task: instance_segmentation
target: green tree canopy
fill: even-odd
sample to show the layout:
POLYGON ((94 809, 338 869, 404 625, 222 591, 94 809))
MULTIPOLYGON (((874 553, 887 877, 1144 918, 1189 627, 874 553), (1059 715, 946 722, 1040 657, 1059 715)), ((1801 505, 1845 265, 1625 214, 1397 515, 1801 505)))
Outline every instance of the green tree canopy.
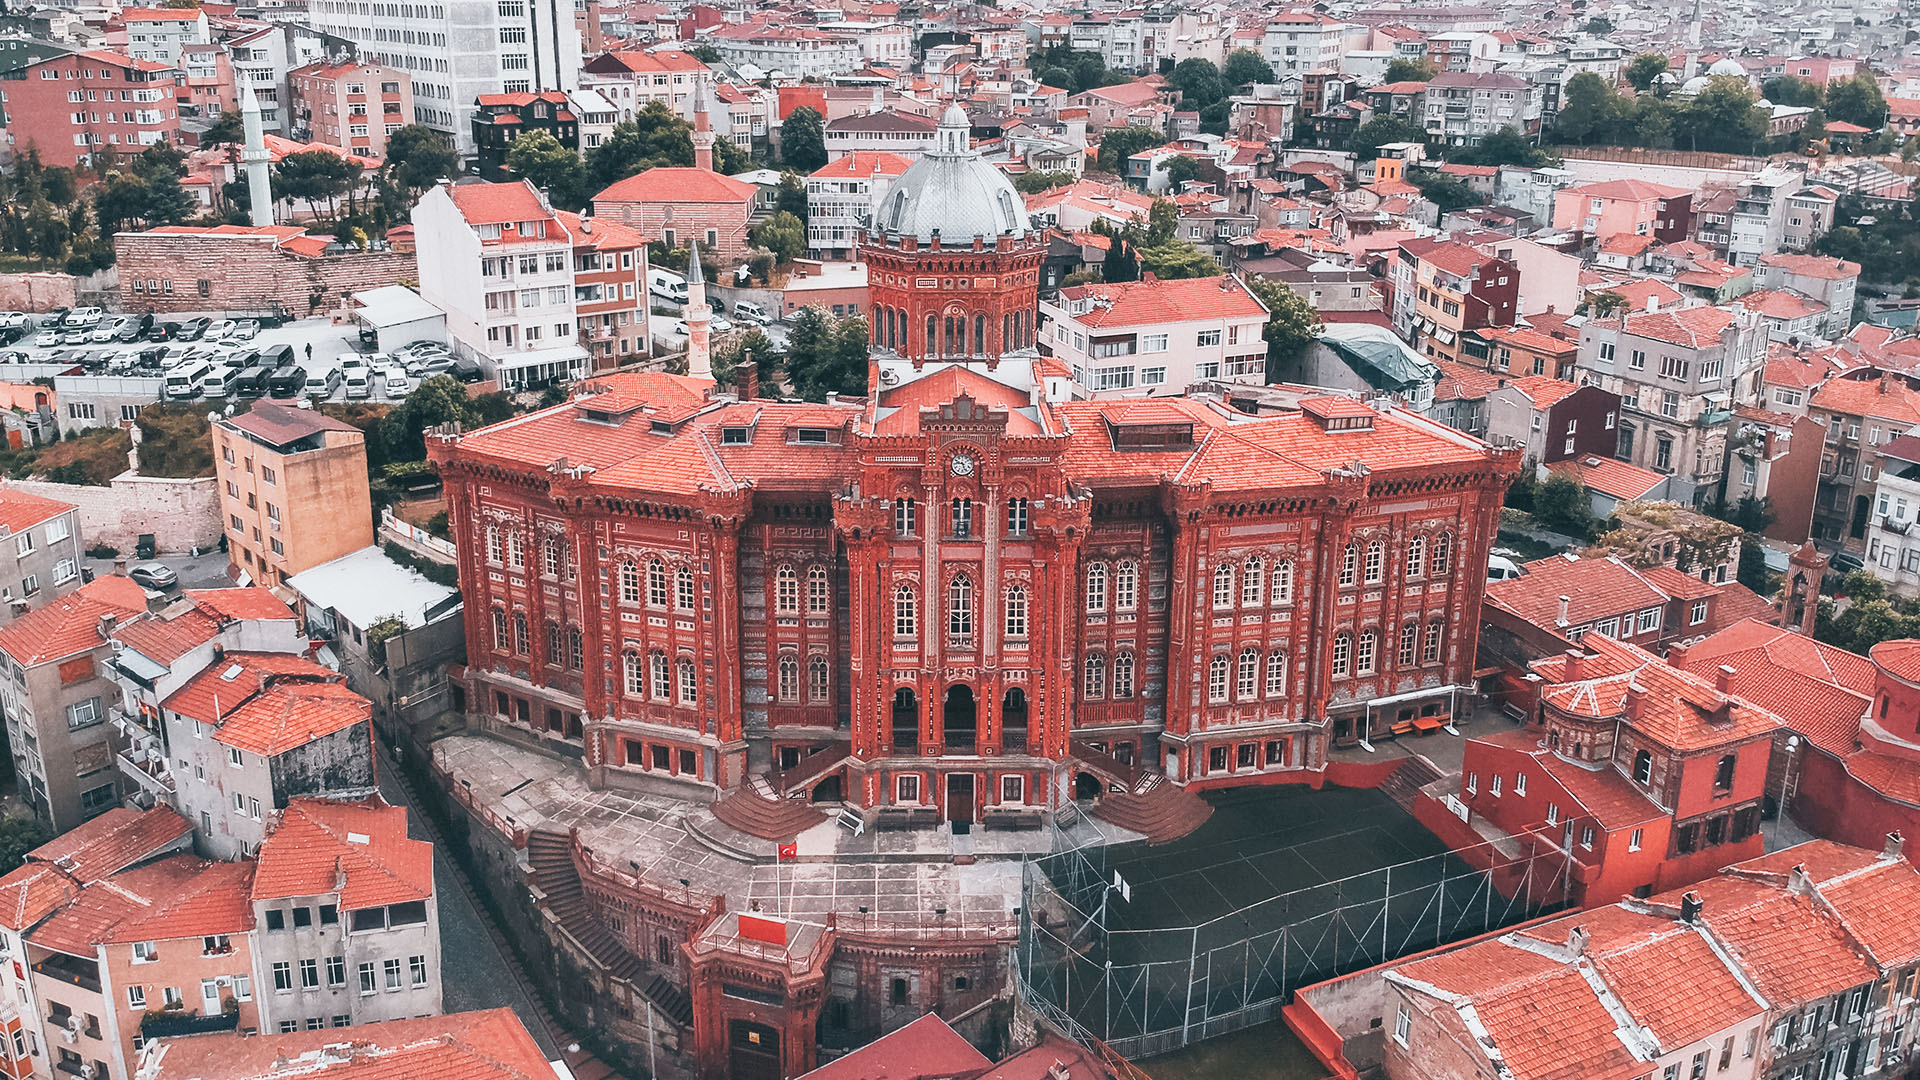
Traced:
POLYGON ((709 44, 700 44, 693 47, 688 53, 708 66, 718 66, 724 64, 724 60, 718 49, 709 44))
POLYGON ((1413 169, 1407 175, 1408 181, 1418 187, 1425 198, 1435 204, 1442 213, 1482 204, 1483 200, 1462 180, 1442 172, 1426 169, 1413 169))
POLYGON ((302 200, 315 207, 323 203, 328 207, 328 219, 338 218, 337 200, 352 191, 360 181, 362 166, 340 154, 323 150, 315 150, 287 154, 273 167, 272 188, 275 199, 302 200))
POLYGON ((1164 135, 1150 129, 1138 127, 1125 127, 1107 131, 1101 135, 1099 146, 1099 165, 1104 170, 1124 175, 1128 159, 1135 153, 1162 145, 1167 141, 1164 135))
POLYGON ((1179 154, 1168 157, 1161 164, 1158 170, 1165 173, 1172 188, 1177 191, 1181 184, 1198 178, 1201 170, 1201 163, 1193 157, 1185 154, 1179 154))
POLYGON ((1676 144, 1684 143, 1687 149, 1751 154, 1759 150, 1767 136, 1770 114, 1756 107, 1756 98, 1745 80, 1734 76, 1713 76, 1702 90, 1679 112, 1676 144))
POLYGON ((50 827, 40 820, 28 817, 0 819, 0 873, 10 872, 22 865, 28 853, 52 840, 54 835, 50 827))
POLYGON ((1436 72, 1432 63, 1424 59, 1417 60, 1402 58, 1393 60, 1388 64, 1383 77, 1383 83, 1410 82, 1428 82, 1435 76, 1436 72))
POLYGON ((1399 118, 1390 116, 1378 116, 1355 129, 1346 148, 1362 161, 1372 160, 1378 157, 1378 150, 1381 145, 1402 142, 1424 142, 1425 134, 1423 130, 1399 118))
POLYGON ((505 162, 508 169, 514 176, 525 179, 547 192, 551 201, 557 206, 570 211, 578 210, 590 200, 585 162, 578 153, 562 144, 548 131, 533 131, 516 138, 509 146, 505 162))
POLYGON ((1065 172, 1050 172, 1043 171, 1022 173, 1013 177, 1015 189, 1024 194, 1031 194, 1072 185, 1076 179, 1073 174, 1065 172))
POLYGON ((1556 473, 1535 489, 1533 496, 1533 515, 1538 523, 1545 528, 1583 539, 1590 537, 1594 523, 1589 496, 1578 482, 1563 474, 1556 473))
POLYGON ((387 151, 383 167, 391 181, 414 196, 444 179, 458 177, 462 171, 460 157, 447 136, 422 124, 409 124, 388 135, 387 151))
POLYGON ((806 227, 800 218, 789 212, 782 210, 770 215, 757 226, 754 233, 754 242, 772 252, 780 263, 790 262, 806 251, 806 227))
POLYGON ((238 110, 228 110, 222 112, 200 138, 201 145, 207 147, 231 144, 240 144, 243 140, 243 116, 238 110))
POLYGON ((586 164, 589 182, 597 190, 624 178, 657 167, 690 167, 694 160, 690 122, 676 115, 663 101, 650 102, 631 119, 618 122, 606 139, 587 153, 586 164))
POLYGON ((818 111, 809 106, 800 106, 792 111, 780 126, 780 141, 783 161, 790 168, 804 175, 809 175, 828 164, 828 156, 825 148, 823 118, 818 111))
POLYGON ((1804 107, 1820 106, 1824 99, 1824 88, 1810 80, 1784 75, 1767 80, 1762 87, 1762 94, 1774 104, 1804 107))
POLYGON ((1102 263, 1100 273, 1101 280, 1108 283, 1132 282, 1139 279, 1139 263, 1129 243, 1122 237, 1113 237, 1110 241, 1109 249, 1102 263))
POLYGON ((1250 83, 1271 84, 1278 81, 1271 66, 1257 51, 1247 48, 1233 50, 1227 58, 1221 76, 1228 87, 1238 87, 1250 83))
POLYGON ((1666 56, 1658 53, 1640 53, 1630 60, 1622 71, 1622 77, 1639 92, 1647 92, 1651 87, 1655 79, 1669 70, 1670 62, 1666 56))
POLYGON ((809 219, 806 185, 804 178, 792 171, 783 172, 776 194, 775 209, 792 214, 804 223, 809 219))
POLYGON ((1619 125, 1623 107, 1621 98, 1609 84, 1598 75, 1591 72, 1582 72, 1569 80, 1563 93, 1555 129, 1560 138, 1569 143, 1584 144, 1607 141, 1619 125))
POLYGON ((1889 109, 1877 81, 1870 72, 1861 71, 1850 80, 1833 82, 1826 90, 1826 112, 1829 119, 1855 124, 1873 130, 1878 130, 1887 123, 1889 109))
POLYGON ((1246 281, 1249 288, 1269 310, 1270 318, 1263 331, 1263 337, 1268 346, 1267 380, 1271 382, 1285 377, 1323 327, 1310 303, 1282 283, 1254 276, 1246 281))
POLYGON ((1557 158, 1540 148, 1517 128, 1511 125, 1506 125, 1483 138, 1477 146, 1467 148, 1454 156, 1454 160, 1464 164, 1487 166, 1513 165, 1530 168, 1539 168, 1557 164, 1557 158))
POLYGON ((1210 61, 1199 58, 1192 58, 1178 62, 1168 77, 1168 82, 1181 90, 1183 104, 1193 109, 1202 109, 1220 100, 1225 93, 1219 69, 1210 61))

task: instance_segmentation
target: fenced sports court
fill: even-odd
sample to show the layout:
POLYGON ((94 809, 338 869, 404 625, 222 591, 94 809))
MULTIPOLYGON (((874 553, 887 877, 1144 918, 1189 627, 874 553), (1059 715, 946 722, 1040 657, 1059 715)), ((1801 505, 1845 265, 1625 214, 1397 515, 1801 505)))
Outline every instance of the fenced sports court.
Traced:
POLYGON ((1147 1057, 1272 1018, 1295 988, 1532 917, 1566 902, 1566 862, 1552 854, 1534 855, 1512 844, 1451 852, 1382 792, 1351 789, 1259 788, 1208 794, 1217 811, 1200 831, 1158 849, 1141 843, 1060 851, 1026 864, 1018 961, 1024 993, 1038 1011, 1077 1036, 1098 1039, 1129 1058, 1147 1057))

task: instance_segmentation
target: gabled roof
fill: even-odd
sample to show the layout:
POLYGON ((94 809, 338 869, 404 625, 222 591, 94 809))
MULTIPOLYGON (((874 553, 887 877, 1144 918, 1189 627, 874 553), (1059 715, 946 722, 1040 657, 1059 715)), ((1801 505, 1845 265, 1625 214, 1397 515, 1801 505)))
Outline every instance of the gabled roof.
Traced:
POLYGON ((1861 270, 1860 264, 1850 261, 1826 256, 1786 253, 1769 253, 1760 256, 1760 265, 1764 267, 1776 267, 1794 275, 1831 280, 1841 280, 1859 277, 1861 270))
POLYGON ((370 719, 371 703, 345 685, 339 674, 297 655, 232 651, 177 690, 162 703, 165 708, 185 718, 214 726, 214 738, 231 747, 264 756, 276 755, 370 719))
POLYGON ((333 431, 358 433, 359 429, 316 410, 291 407, 268 402, 257 402, 247 412, 225 419, 222 423, 255 436, 270 447, 282 447, 321 432, 333 431))
POLYGON ((103 618, 122 619, 146 610, 146 592, 127 577, 111 575, 98 579, 45 606, 26 613, 0 629, 0 650, 25 667, 75 655, 102 645, 107 638, 102 630, 103 618))
POLYGON ((1892 420, 1907 425, 1920 424, 1920 395, 1908 387, 1905 380, 1891 377, 1866 381, 1831 377, 1814 390, 1810 402, 1811 406, 1847 416, 1873 417, 1892 420))
POLYGON ((433 898, 432 844, 407 837, 407 809, 388 805, 376 798, 361 803, 297 798, 282 812, 278 824, 264 840, 258 854, 259 870, 253 881, 252 899, 257 901, 338 893, 341 907, 351 910, 433 898))
POLYGON ((1683 752, 1717 748, 1769 735, 1785 725, 1777 716, 1742 699, 1718 692, 1713 682, 1675 668, 1634 645, 1590 634, 1582 640, 1583 647, 1600 655, 1604 664, 1627 670, 1556 685, 1542 693, 1542 700, 1567 713, 1599 718, 1620 717, 1625 724, 1662 746, 1683 752))
POLYGON ((1132 282, 1081 285, 1060 289, 1061 308, 1078 301, 1093 301, 1092 309, 1081 314, 1067 316, 1091 330, 1230 318, 1266 317, 1267 309, 1237 277, 1227 276, 1180 279, 1144 279, 1132 282))
POLYGON ((543 203, 530 181, 519 181, 510 183, 468 183, 447 185, 446 190, 468 225, 507 224, 525 221, 543 221, 552 217, 552 211, 543 203))
POLYGON ((596 205, 623 202, 719 203, 747 204, 756 197, 758 190, 755 186, 711 171, 688 167, 661 167, 648 170, 615 182, 595 195, 593 200, 596 205))
POLYGON ((1795 631, 1748 619, 1732 625, 1688 647, 1679 661, 1686 670, 1712 679, 1722 666, 1733 668, 1729 686, 1734 693, 1776 713, 1795 730, 1829 752, 1842 755, 1851 752, 1874 695, 1875 664, 1869 659, 1814 640, 1795 631))
POLYGON ((1631 313, 1624 317, 1624 329, 1626 333, 1692 348, 1707 348, 1719 344, 1722 334, 1736 321, 1732 309, 1713 306, 1700 306, 1675 310, 1631 313))
POLYGON ((1669 199, 1692 194, 1692 190, 1630 179, 1622 179, 1575 186, 1562 189, 1566 193, 1582 197, 1634 201, 1669 199))
POLYGON ((1550 471, 1570 476, 1584 487, 1621 501, 1641 500, 1668 481, 1664 474, 1612 458, 1602 458, 1595 454, 1553 462, 1548 467, 1550 471))
POLYGON ((124 807, 114 808, 28 853, 23 864, 0 879, 0 925, 18 931, 30 928, 79 894, 81 889, 148 858, 192 835, 192 825, 166 805, 143 812, 124 807))
POLYGON ((32 494, 16 488, 0 488, 0 538, 24 531, 76 508, 73 504, 32 494))
POLYGON ((913 163, 908 159, 895 154, 878 151, 858 151, 841 156, 809 175, 813 177, 827 179, 858 179, 878 175, 896 177, 902 174, 913 163))
POLYGON ((247 932, 254 922, 248 896, 256 866, 250 862, 212 862, 190 854, 176 854, 88 886, 52 916, 25 936, 31 943, 74 955, 92 957, 101 946, 146 941, 160 941, 247 932))
POLYGON ((165 1040, 148 1050, 145 1060, 156 1067, 148 1080, 553 1080, 555 1070, 512 1009, 496 1009, 355 1025, 350 1030, 323 1029, 274 1034, 217 1033, 165 1040))

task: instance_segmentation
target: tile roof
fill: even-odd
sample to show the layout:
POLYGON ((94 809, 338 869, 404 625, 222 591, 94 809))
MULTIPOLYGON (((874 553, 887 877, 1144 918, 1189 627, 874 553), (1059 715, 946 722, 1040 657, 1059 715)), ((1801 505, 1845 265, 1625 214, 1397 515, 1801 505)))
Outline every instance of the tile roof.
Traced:
POLYGON ((1177 279, 1148 279, 1121 283, 1080 285, 1061 289, 1059 295, 1063 308, 1076 301, 1094 301, 1093 309, 1070 317, 1087 328, 1124 327, 1228 318, 1266 317, 1267 309, 1237 277, 1224 275, 1216 277, 1177 279))
POLYGON ((369 719, 371 703, 345 685, 339 674, 301 656, 275 653, 230 652, 175 691, 162 703, 165 708, 189 719, 215 726, 214 737, 227 746, 270 757, 369 719))
POLYGON ((1704 678, 1716 678, 1722 665, 1733 668, 1729 691, 1779 715, 1794 730, 1835 755, 1850 754, 1874 696, 1875 662, 1793 631, 1752 619, 1733 624, 1686 648, 1678 665, 1704 678))
POLYGON ((1541 375, 1529 375, 1512 380, 1511 385, 1531 400, 1535 409, 1548 409, 1561 400, 1580 389, 1579 385, 1569 381, 1541 375))
POLYGON ((93 957, 100 946, 152 940, 158 941, 247 932, 254 925, 249 893, 256 866, 250 862, 212 862, 190 854, 176 854, 121 873, 83 888, 70 902, 26 935, 36 945, 75 955, 93 957))
POLYGON ((146 595, 140 586, 120 574, 102 577, 0 627, 0 649, 22 666, 32 666, 96 648, 106 641, 101 631, 103 618, 123 619, 146 610, 146 595))
POLYGON ((27 853, 29 861, 57 864, 81 885, 91 884, 142 860, 190 834, 192 824, 168 806, 162 805, 143 811, 118 806, 27 853))
POLYGON ((1581 646, 1601 655, 1613 667, 1629 665, 1628 671, 1559 684, 1543 691, 1542 700, 1568 713, 1601 718, 1620 717, 1628 726, 1664 746, 1683 752, 1716 748, 1770 735, 1785 726, 1780 717, 1739 697, 1718 693, 1713 682, 1676 668, 1634 646, 1599 635, 1587 635, 1581 646))
POLYGON ((1782 1010, 1792 1009, 1875 979, 1879 975, 1874 965, 1848 934, 1839 918, 1807 895, 1786 892, 1777 886, 1728 876, 1708 879, 1693 887, 1703 902, 1699 920, 1721 941, 1762 995, 1782 1010))
POLYGON ((0 538, 21 532, 76 508, 73 504, 32 494, 15 488, 0 488, 0 538))
POLYGON ((890 153, 876 151, 858 151, 841 156, 809 175, 813 177, 829 179, 846 178, 862 178, 878 175, 896 177, 902 174, 912 163, 909 159, 890 153))
POLYGON ((183 590, 183 596, 193 602, 196 608, 221 621, 269 621, 290 620, 295 618, 293 611, 270 590, 262 587, 244 588, 192 589, 183 590))
POLYGON ((1738 301, 1741 305, 1766 317, 1785 320, 1790 320, 1824 313, 1827 309, 1825 304, 1786 290, 1760 290, 1743 295, 1738 301))
POLYGON ((1646 311, 1650 300, 1657 300, 1659 308, 1679 307, 1686 297, 1664 282, 1649 277, 1625 282, 1609 287, 1601 291, 1617 294, 1628 301, 1628 311, 1646 311))
POLYGON ((676 72, 701 72, 710 70, 707 65, 689 53, 676 50, 645 51, 641 50, 622 50, 604 54, 632 73, 676 72))
POLYGON ((1892 420, 1907 425, 1920 424, 1920 395, 1908 387, 1904 380, 1890 376, 1868 381, 1840 378, 1828 379, 1813 392, 1810 402, 1811 406, 1847 416, 1873 417, 1892 420))
POLYGON ((689 167, 658 167, 615 181, 592 198, 595 205, 626 202, 718 203, 748 203, 756 197, 758 189, 753 185, 711 171, 689 167))
POLYGON ((510 183, 468 183, 447 185, 446 190, 468 225, 505 224, 526 221, 544 221, 552 216, 529 180, 510 183))
POLYGON ((1576 186, 1563 189, 1567 193, 1583 197, 1637 201, 1667 199, 1692 194, 1690 189, 1676 187, 1629 179, 1621 179, 1576 186))
POLYGON ((1624 316, 1624 329, 1626 333, 1692 348, 1705 348, 1718 345, 1722 334, 1734 323, 1735 317, 1731 309, 1709 306, 1701 306, 1668 311, 1634 313, 1624 316))
POLYGON ((1583 486, 1619 500, 1628 501, 1643 498, 1668 480, 1664 474, 1615 459, 1588 455, 1582 457, 1554 462, 1548 466, 1550 471, 1570 476, 1583 486))
POLYGON ((164 1040, 149 1050, 144 1061, 154 1069, 146 1080, 518 1080, 554 1080, 554 1069, 512 1009, 496 1009, 356 1025, 348 1029, 324 1029, 275 1034, 220 1033, 164 1040))
POLYGON ((993 1064, 936 1014, 930 1013, 844 1056, 802 1075, 798 1080, 915 1080, 922 1077, 971 1075, 993 1064))
POLYGON ((359 429, 318 411, 280 405, 269 402, 256 402, 247 412, 222 420, 223 424, 256 436, 270 446, 278 448, 322 432, 339 431, 358 433, 359 429))
POLYGON ((1434 389, 1435 401, 1484 399, 1486 395, 1502 387, 1504 380, 1491 372, 1461 364, 1457 362, 1435 357, 1434 362, 1443 375, 1434 389))
POLYGON ((252 899, 264 900, 338 893, 341 907, 350 910, 433 898, 432 844, 407 837, 407 809, 388 805, 376 798, 365 802, 340 802, 297 798, 281 813, 279 821, 258 852, 259 869, 253 883, 252 899))
POLYGON ((1671 816, 1644 791, 1629 781, 1607 762, 1591 768, 1568 760, 1542 744, 1538 729, 1511 729, 1472 740, 1527 754, 1548 775, 1580 803, 1579 812, 1568 813, 1569 818, 1592 817, 1607 831, 1623 829, 1671 816))
POLYGON ((1859 277, 1861 270, 1860 264, 1850 261, 1826 256, 1786 253, 1761 254, 1759 262, 1762 267, 1777 267, 1797 276, 1811 277, 1829 280, 1840 280, 1859 277))

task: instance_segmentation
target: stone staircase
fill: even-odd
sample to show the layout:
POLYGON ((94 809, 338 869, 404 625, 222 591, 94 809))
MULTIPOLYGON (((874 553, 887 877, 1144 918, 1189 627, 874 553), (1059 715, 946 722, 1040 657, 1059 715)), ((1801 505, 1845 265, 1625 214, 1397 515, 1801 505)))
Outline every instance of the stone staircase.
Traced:
POLYGON ((684 1028, 692 1023, 692 1004, 687 992, 658 973, 650 973, 648 967, 619 943, 590 911, 573 858, 571 839, 564 833, 536 829, 529 832, 526 850, 534 885, 543 893, 542 906, 558 921, 560 928, 612 978, 628 982, 668 1017, 684 1028))
POLYGON ((1423 787, 1445 775, 1422 756, 1408 757, 1378 788, 1402 809, 1411 813, 1416 798, 1423 787))
POLYGON ((755 775, 711 805, 709 809, 720 822, 740 832, 767 840, 790 841, 803 831, 827 820, 827 815, 801 797, 782 798, 775 793, 765 777, 755 775))
POLYGON ((1143 834, 1151 845, 1165 844, 1189 835, 1201 826, 1213 813, 1213 807, 1198 795, 1169 783, 1158 773, 1144 773, 1132 791, 1107 793, 1092 809, 1094 816, 1125 829, 1143 834))

